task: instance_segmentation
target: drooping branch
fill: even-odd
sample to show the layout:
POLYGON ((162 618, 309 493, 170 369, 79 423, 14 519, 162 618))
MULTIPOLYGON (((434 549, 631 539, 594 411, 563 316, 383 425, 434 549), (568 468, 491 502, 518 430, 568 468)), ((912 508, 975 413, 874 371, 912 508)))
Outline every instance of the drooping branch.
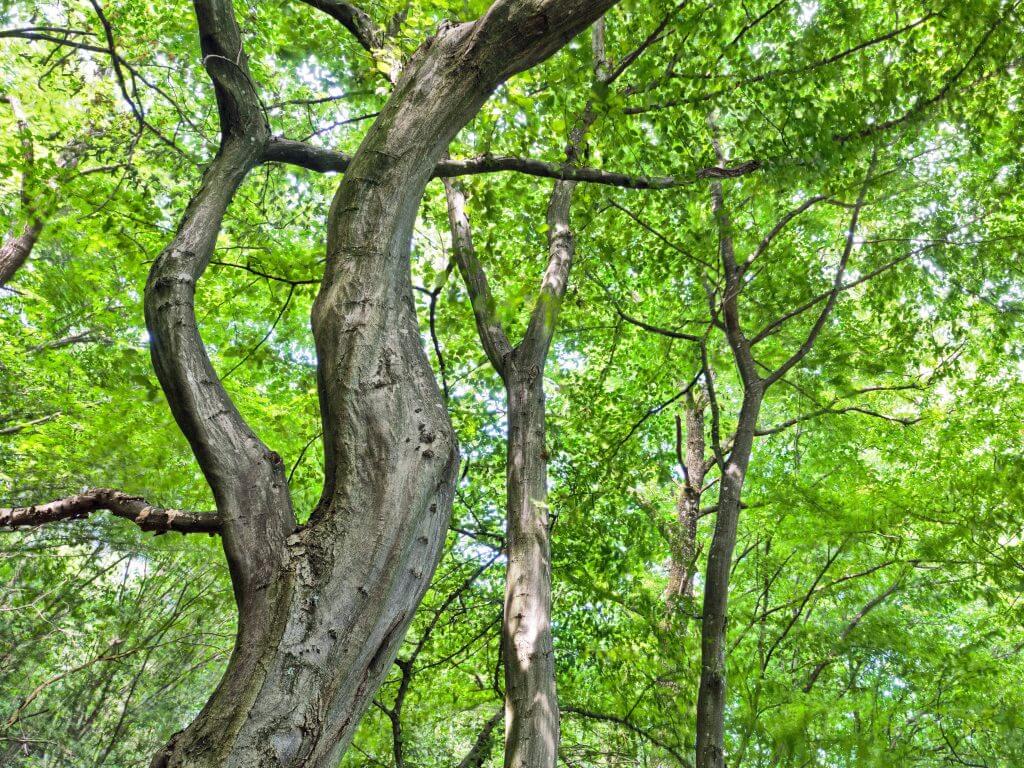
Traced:
POLYGON ((912 425, 920 421, 920 417, 898 417, 889 415, 860 406, 849 406, 837 407, 833 405, 815 410, 787 420, 771 427, 759 428, 755 431, 755 436, 765 436, 777 434, 797 424, 826 415, 838 415, 850 413, 856 413, 906 426, 912 425))
POLYGON ((136 524, 144 531, 151 531, 160 534, 170 532, 215 534, 220 532, 221 520, 217 513, 200 513, 152 506, 141 497, 110 489, 96 488, 45 504, 25 507, 0 508, 0 528, 11 528, 34 527, 64 520, 82 519, 97 511, 104 510, 136 524))
MULTIPOLYGON (((479 157, 464 159, 441 159, 436 166, 430 178, 446 178, 502 172, 516 172, 538 177, 598 184, 638 190, 664 190, 692 184, 700 180, 720 178, 736 178, 750 174, 763 167, 760 161, 752 160, 725 166, 711 166, 697 170, 692 176, 639 176, 523 157, 483 155, 479 157)), ((282 162, 318 172, 346 172, 353 157, 345 153, 285 138, 275 138, 270 141, 263 158, 263 162, 282 162)))
POLYGON ((356 5, 342 0, 302 0, 307 4, 327 14, 343 25, 358 41, 362 47, 371 53, 383 45, 385 34, 383 29, 379 28, 368 14, 356 5))

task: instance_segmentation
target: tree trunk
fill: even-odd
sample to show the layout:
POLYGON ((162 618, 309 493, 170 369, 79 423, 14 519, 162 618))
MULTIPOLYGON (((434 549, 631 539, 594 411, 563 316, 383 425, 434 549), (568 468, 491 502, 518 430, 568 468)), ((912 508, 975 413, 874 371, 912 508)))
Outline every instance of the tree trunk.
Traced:
POLYGON ((522 371, 512 360, 507 377, 508 427, 507 488, 507 568, 503 646, 505 655, 506 713, 505 768, 553 768, 556 763, 559 738, 559 712, 555 687, 554 658, 551 628, 551 577, 549 519, 547 504, 547 455, 545 449, 545 400, 541 370, 534 365, 522 371))
POLYGON ((685 476, 676 505, 677 525, 672 537, 670 573, 665 594, 666 609, 670 615, 680 608, 682 602, 693 598, 693 580, 696 552, 696 535, 705 470, 704 402, 690 397, 685 408, 685 453, 684 462, 685 476))
POLYGON ((223 136, 221 148, 172 243, 154 264, 147 289, 146 306, 154 365, 173 411, 215 494, 239 612, 238 639, 224 679, 198 718, 154 757, 153 767, 334 768, 390 666, 439 559, 447 528, 458 465, 455 437, 419 335, 408 266, 412 231, 424 187, 449 143, 505 78, 546 58, 612 5, 615 0, 498 0, 478 22, 444 28, 417 51, 347 169, 330 210, 326 270, 312 313, 325 448, 325 482, 321 499, 307 526, 296 527, 281 459, 262 444, 240 416, 216 376, 200 339, 193 306, 195 285, 210 260, 225 210, 248 171, 266 157, 269 133, 228 0, 196 0, 204 62, 215 84, 223 136))
POLYGON ((13 235, 0 246, 0 286, 6 285, 15 274, 28 259, 43 229, 43 222, 38 219, 34 219, 24 225, 21 234, 13 235))
POLYGON ((731 452, 722 474, 715 529, 708 557, 704 593, 701 644, 701 671, 697 710, 696 735, 697 768, 725 768, 724 747, 724 713, 726 698, 725 648, 729 584, 733 553, 735 547, 743 486, 751 454, 755 429, 763 395, 760 381, 747 384, 739 419, 739 424, 731 452))

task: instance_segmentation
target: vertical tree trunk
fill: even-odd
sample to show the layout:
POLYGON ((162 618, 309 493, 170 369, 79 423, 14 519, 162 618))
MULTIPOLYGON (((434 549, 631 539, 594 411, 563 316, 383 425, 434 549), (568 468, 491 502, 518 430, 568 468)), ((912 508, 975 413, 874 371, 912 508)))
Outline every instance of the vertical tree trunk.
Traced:
POLYGON ((469 291, 481 343, 492 365, 504 381, 508 408, 507 460, 507 566, 503 632, 505 681, 505 768, 555 768, 559 741, 559 721, 551 624, 551 572, 546 480, 547 464, 543 373, 575 254, 570 212, 575 182, 557 181, 554 187, 546 213, 549 259, 523 341, 513 349, 497 315, 485 271, 476 256, 463 192, 458 185, 445 181, 455 260, 469 291))
POLYGON ((507 546, 508 556, 503 634, 506 694, 505 768, 535 768, 552 767, 556 764, 559 739, 559 713, 555 685, 554 657, 551 628, 551 578, 549 524, 547 501, 547 455, 545 449, 545 400, 541 370, 534 365, 522 371, 513 362, 507 376, 508 427, 507 486, 507 546))
POLYGON ((677 519, 672 538, 670 572, 665 594, 666 608, 670 614, 678 610, 682 602, 693 598, 693 579, 695 562, 697 522, 700 514, 700 503, 705 473, 704 403, 701 399, 689 396, 685 408, 685 451, 684 462, 685 476, 676 505, 677 519))
POLYGON ((741 506, 741 495, 752 449, 755 427, 763 395, 758 381, 745 395, 740 415, 740 423, 729 459, 722 475, 715 530, 708 556, 704 593, 701 644, 701 672, 697 711, 696 736, 697 768, 724 768, 724 717, 726 693, 725 647, 730 574, 741 506))

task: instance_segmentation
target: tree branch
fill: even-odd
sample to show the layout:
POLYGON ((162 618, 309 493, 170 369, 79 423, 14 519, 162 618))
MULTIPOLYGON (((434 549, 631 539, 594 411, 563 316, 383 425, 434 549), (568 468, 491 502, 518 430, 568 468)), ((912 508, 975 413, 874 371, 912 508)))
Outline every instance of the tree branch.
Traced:
POLYGON ((803 343, 788 359, 764 380, 765 388, 769 387, 783 376, 809 353, 835 305, 839 294, 842 290, 846 267, 854 245, 859 218, 871 182, 877 156, 877 152, 873 157, 857 200, 853 208, 845 243, 831 291, 822 310, 803 343))
POLYGON ((496 306, 485 271, 476 255, 470 222, 466 209, 466 197, 460 185, 445 177, 444 181, 455 261, 469 294, 481 343, 491 364, 500 376, 505 377, 505 361, 512 352, 512 346, 497 315, 496 306))
POLYGON ((355 37, 363 48, 372 53, 376 49, 381 48, 385 37, 384 30, 378 26, 367 13, 354 4, 340 0, 301 0, 308 5, 327 14, 340 23, 355 37))
POLYGON ((35 426, 41 425, 57 418, 63 415, 63 411, 56 411, 56 412, 24 422, 10 426, 0 428, 0 436, 10 435, 15 434, 35 426))
POLYGON ((563 706, 560 710, 564 713, 602 722, 611 723, 625 728, 642 737, 651 743, 667 752, 682 766, 688 766, 692 764, 678 749, 653 734, 648 730, 636 725, 627 718, 597 712, 573 706, 563 706))
POLYGON ((459 764, 458 768, 481 768, 487 760, 491 753, 494 737, 494 730, 504 720, 504 707, 502 706, 486 721, 470 750, 459 764))
POLYGON ((760 428, 755 431, 755 436, 765 436, 777 434, 801 422, 817 418, 823 415, 835 415, 849 413, 857 413, 903 425, 910 426, 920 421, 921 417, 895 417, 858 406, 849 406, 838 408, 828 406, 790 419, 769 428, 760 428))
POLYGON ((199 513, 151 506, 143 498, 112 489, 96 488, 39 506, 0 508, 0 528, 11 528, 34 527, 63 520, 83 519, 95 511, 106 510, 121 518, 129 520, 137 525, 144 531, 152 531, 159 535, 167 532, 216 534, 220 532, 221 520, 217 513, 199 513))
POLYGON ((744 274, 755 260, 766 252, 774 238, 778 236, 787 225, 794 219, 817 203, 826 200, 826 196, 818 195, 810 198, 796 208, 786 213, 764 237, 747 260, 740 266, 740 275, 744 274))
MULTIPOLYGON (((664 190, 692 184, 700 180, 720 178, 737 178, 754 172, 762 167, 761 161, 751 160, 728 166, 713 166, 700 169, 691 177, 669 176, 633 176, 627 174, 528 158, 486 155, 467 159, 443 159, 437 163, 431 178, 456 177, 501 172, 517 172, 529 175, 566 181, 575 181, 640 190, 664 190)), ((352 159, 348 154, 290 139, 275 137, 270 142, 261 161, 286 163, 321 173, 346 171, 352 159)))
POLYGON ((873 598, 863 606, 848 624, 841 631, 836 645, 825 658, 815 666, 803 687, 803 693, 809 693, 826 667, 834 660, 840 646, 846 641, 849 636, 868 613, 881 604, 899 589, 902 583, 902 575, 887 589, 873 598))
POLYGON ((538 296, 522 341, 517 348, 531 364, 542 369, 552 340, 561 306, 568 284, 569 276, 575 254, 575 240, 570 224, 570 212, 575 182, 557 181, 550 197, 546 217, 549 258, 538 296))

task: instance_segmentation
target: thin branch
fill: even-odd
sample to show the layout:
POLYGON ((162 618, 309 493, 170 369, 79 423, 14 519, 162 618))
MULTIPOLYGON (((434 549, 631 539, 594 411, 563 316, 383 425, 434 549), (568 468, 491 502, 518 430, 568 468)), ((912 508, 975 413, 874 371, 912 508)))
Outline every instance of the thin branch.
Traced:
POLYGON ((504 709, 502 705, 484 724, 472 747, 460 763, 458 768, 481 768, 486 762, 491 753, 494 739, 494 731, 504 718, 504 709))
MULTIPOLYGON (((734 178, 749 175, 763 166, 759 161, 752 160, 728 166, 713 166, 700 169, 691 177, 669 176, 638 176, 522 157, 485 155, 473 158, 441 160, 434 169, 432 178, 456 177, 501 172, 517 172, 538 177, 598 184, 638 190, 664 190, 692 184, 700 180, 720 178, 734 178)), ((346 171, 352 158, 348 154, 290 139, 273 138, 263 157, 263 162, 283 162, 321 173, 346 171)))
POLYGON ((43 424, 58 418, 64 414, 61 410, 32 420, 6 427, 0 428, 0 436, 10 435, 18 433, 35 426, 43 424))
POLYGON ((840 633, 837 644, 824 659, 815 666, 803 688, 803 693, 809 693, 824 670, 834 660, 840 646, 846 641, 849 636, 868 613, 881 604, 900 588, 902 581, 902 575, 887 589, 867 602, 840 633))
POLYGON ((819 202, 827 198, 819 194, 810 198, 796 208, 786 213, 764 237, 747 260, 740 266, 740 275, 744 274, 755 260, 765 253, 773 241, 792 220, 819 202))
POLYGON ((484 268, 476 255, 471 226, 466 207, 466 198, 461 186, 446 178, 444 182, 452 239, 454 258, 469 294, 481 343, 492 366, 500 376, 505 377, 505 362, 513 350, 496 310, 496 306, 484 268))
POLYGON ((170 532, 214 534, 220 532, 220 517, 215 513, 202 513, 154 507, 138 496, 132 496, 117 490, 98 488, 38 506, 0 508, 0 528, 12 528, 33 527, 63 520, 81 519, 98 510, 108 510, 116 516, 132 521, 144 531, 152 531, 158 534, 170 532))
MULTIPOLYGON (((751 346, 755 345, 769 336, 774 334, 783 324, 805 312, 831 296, 831 289, 814 297, 804 304, 788 312, 766 326, 751 339, 751 346)), ((857 279, 843 284, 840 288, 840 292, 844 292, 864 283, 903 262, 925 249, 915 249, 869 272, 857 279)))
POLYGON ((563 714, 574 715, 588 719, 618 725, 637 734, 669 754, 682 766, 691 766, 691 761, 682 754, 679 749, 669 744, 656 736, 650 731, 635 724, 626 718, 597 712, 574 706, 562 706, 561 710, 563 714))
POLYGON ((844 247, 832 288, 822 310, 803 343, 788 359, 763 381, 766 389, 776 382, 808 354, 816 341, 834 307, 842 288, 846 267, 853 248, 860 214, 866 199, 867 192, 870 185, 877 157, 877 152, 873 157, 857 200, 853 209, 844 247))

